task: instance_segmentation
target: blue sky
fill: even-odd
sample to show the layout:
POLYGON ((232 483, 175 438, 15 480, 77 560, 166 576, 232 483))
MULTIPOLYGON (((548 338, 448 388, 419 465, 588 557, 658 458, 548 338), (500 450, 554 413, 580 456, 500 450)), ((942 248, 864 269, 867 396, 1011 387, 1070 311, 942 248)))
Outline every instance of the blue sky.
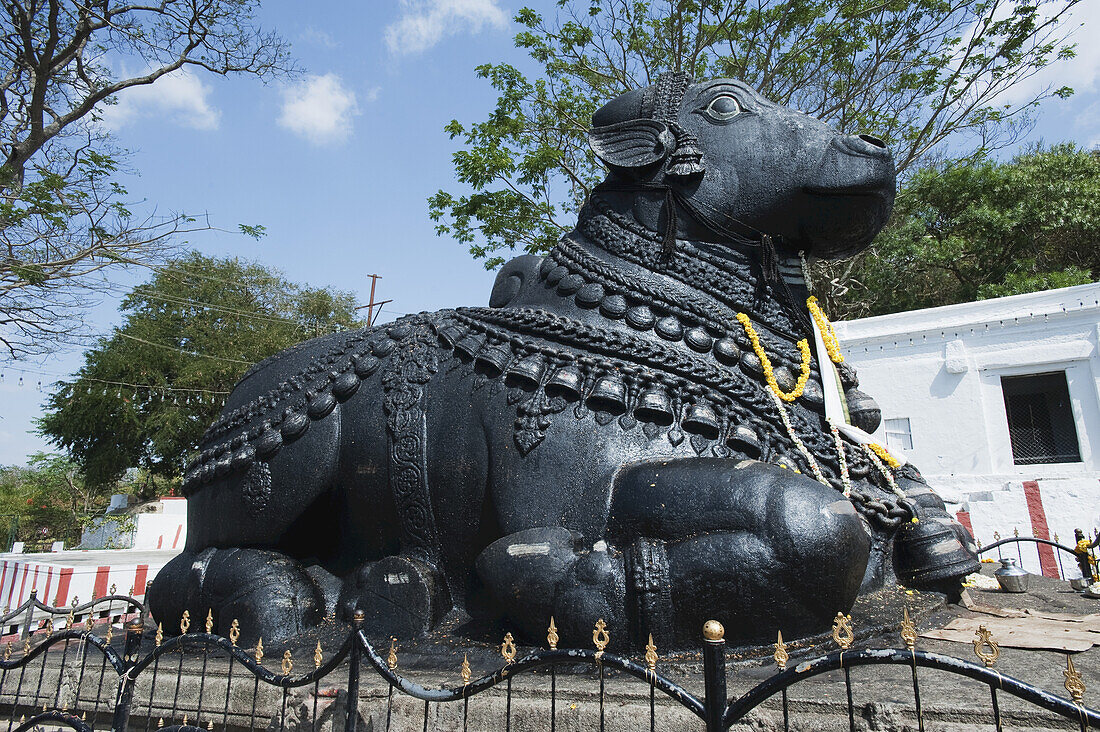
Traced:
MULTIPOLYGON (((187 243, 209 254, 240 256, 280 268, 291 280, 351 290, 367 301, 371 272, 380 274, 380 298, 394 300, 385 315, 486 302, 493 277, 457 243, 437 237, 426 213, 426 198, 440 188, 455 190, 450 159, 456 147, 442 128, 453 117, 465 122, 483 119, 496 95, 472 70, 480 62, 506 60, 523 65, 524 57, 513 48, 511 15, 524 3, 553 14, 552 0, 412 0, 310 3, 284 0, 263 5, 259 19, 289 40, 305 73, 295 82, 262 84, 253 79, 228 79, 198 74, 180 74, 124 96, 105 118, 120 145, 134 151, 130 163, 141 175, 127 182, 131 193, 162 209, 210 214, 215 225, 233 230, 239 222, 265 225, 269 235, 258 242, 233 233, 210 232, 193 235, 187 243)), ((1068 101, 1048 101, 1028 142, 1072 140, 1086 146, 1100 146, 1100 44, 1088 44, 1091 32, 1100 32, 1100 2, 1085 0, 1076 12, 1078 57, 1031 80, 1030 89, 1049 83, 1073 86, 1078 93, 1068 101)), ((21 373, 0 364, 0 464, 22 464, 28 454, 49 448, 39 437, 27 433, 45 395, 36 389, 74 371, 82 363, 78 351, 18 365, 38 373, 21 373)), ((92 314, 93 326, 102 333, 119 322, 115 300, 105 300, 92 314)), ((130 286, 144 278, 138 273, 118 280, 130 286)))

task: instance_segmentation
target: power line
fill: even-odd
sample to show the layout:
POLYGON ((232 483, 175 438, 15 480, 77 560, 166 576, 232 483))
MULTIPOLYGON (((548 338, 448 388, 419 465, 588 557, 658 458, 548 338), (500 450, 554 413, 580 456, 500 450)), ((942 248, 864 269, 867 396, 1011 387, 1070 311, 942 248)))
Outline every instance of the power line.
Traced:
POLYGON ((163 391, 181 393, 205 394, 221 396, 226 396, 231 392, 198 388, 178 387, 135 383, 78 375, 74 376, 48 371, 9 366, 0 367, 0 383, 4 382, 3 371, 9 370, 21 373, 57 377, 61 379, 72 379, 67 385, 72 385, 81 381, 98 383, 110 386, 149 390, 158 392, 163 391))
POLYGON ((148 345, 178 352, 187 355, 234 363, 242 364, 250 366, 256 363, 243 360, 211 355, 187 350, 173 346, 150 341, 134 336, 127 334, 121 330, 116 330, 114 334, 124 338, 148 345))

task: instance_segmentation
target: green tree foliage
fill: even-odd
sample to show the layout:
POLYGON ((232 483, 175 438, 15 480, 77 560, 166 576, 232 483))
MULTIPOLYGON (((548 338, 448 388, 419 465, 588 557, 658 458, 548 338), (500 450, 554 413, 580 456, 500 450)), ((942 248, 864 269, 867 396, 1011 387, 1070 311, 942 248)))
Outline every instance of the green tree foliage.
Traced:
POLYGON ((172 235, 210 226, 183 214, 149 215, 128 209, 128 193, 120 183, 122 155, 99 122, 104 109, 133 87, 154 84, 168 74, 199 70, 220 75, 251 75, 267 78, 292 71, 286 42, 256 25, 257 0, 206 0, 197 3, 174 0, 141 4, 102 0, 6 0, 0 10, 0 359, 45 353, 70 340, 104 272, 134 262, 163 261, 172 235))
POLYGON ((470 193, 437 192, 428 202, 438 233, 454 236, 490 268, 503 263, 502 253, 518 246, 529 252, 545 252, 570 225, 575 211, 604 173, 584 141, 592 111, 618 93, 650 84, 662 70, 688 70, 698 78, 721 76, 743 79, 776 102, 804 110, 847 133, 870 132, 892 143, 899 169, 904 172, 935 151, 968 148, 986 152, 1012 143, 1028 125, 1028 111, 1046 97, 1072 94, 1069 88, 1045 89, 1019 103, 1004 105, 997 96, 1054 60, 1073 55, 1057 23, 1078 0, 662 0, 559 0, 557 17, 552 21, 525 7, 514 18, 523 29, 514 41, 534 62, 538 72, 530 75, 508 63, 487 63, 475 69, 500 95, 486 120, 468 125, 454 120, 445 129, 463 145, 454 156, 455 175, 470 193))
POLYGON ((832 312, 839 317, 860 317, 963 302, 1100 281, 1100 154, 1064 144, 1045 149, 1034 149, 1007 162, 984 161, 967 165, 938 165, 919 170, 899 193, 891 222, 875 241, 876 256, 858 259, 847 277, 848 289, 833 302, 832 312))
POLYGON ((75 459, 90 485, 101 486, 116 482, 130 468, 139 466, 155 476, 176 478, 205 428, 215 419, 228 392, 251 365, 307 338, 363 325, 356 319, 355 298, 348 293, 293 284, 271 269, 233 259, 217 259, 193 253, 158 270, 152 281, 133 290, 120 304, 126 322, 85 354, 85 364, 72 381, 62 383, 46 402, 45 414, 39 421, 40 432, 75 459))
POLYGON ((26 466, 0 467, 0 544, 6 548, 7 540, 22 541, 38 546, 46 545, 57 540, 65 541, 68 547, 79 541, 82 527, 92 513, 102 512, 107 504, 109 488, 96 489, 86 484, 77 464, 69 458, 57 454, 37 453, 29 457, 26 466))

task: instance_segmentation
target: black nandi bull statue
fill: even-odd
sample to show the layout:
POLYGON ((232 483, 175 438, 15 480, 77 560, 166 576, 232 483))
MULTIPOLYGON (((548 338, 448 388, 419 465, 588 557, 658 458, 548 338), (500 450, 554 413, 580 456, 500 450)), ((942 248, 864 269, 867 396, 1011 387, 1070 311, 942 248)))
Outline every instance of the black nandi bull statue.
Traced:
MULTIPOLYGON (((552 615, 565 643, 582 643, 602 617, 615 644, 643 643, 649 632, 664 647, 695 641, 705 619, 718 618, 735 643, 819 631, 864 592, 894 581, 948 590, 978 566, 967 536, 910 466, 892 469, 845 423, 834 433, 824 407, 839 378, 821 342, 836 352, 828 331, 815 339, 798 253, 831 259, 865 248, 889 216, 896 183, 891 153, 873 137, 841 135, 803 114, 772 104, 737 80, 695 83, 675 72, 612 101, 594 114, 590 145, 611 172, 580 213, 578 226, 545 257, 521 256, 501 269, 488 306, 413 315, 386 326, 316 338, 256 365, 236 387, 184 479, 189 511, 187 549, 160 571, 148 595, 153 615, 171 629, 185 609, 197 618, 211 610, 220 630, 237 618, 246 638, 285 639, 335 613, 343 619, 362 609, 370 630, 408 634, 465 618, 503 615, 508 627, 541 639, 552 615)), ((878 417, 844 365, 838 373, 855 424, 873 431, 878 417)))

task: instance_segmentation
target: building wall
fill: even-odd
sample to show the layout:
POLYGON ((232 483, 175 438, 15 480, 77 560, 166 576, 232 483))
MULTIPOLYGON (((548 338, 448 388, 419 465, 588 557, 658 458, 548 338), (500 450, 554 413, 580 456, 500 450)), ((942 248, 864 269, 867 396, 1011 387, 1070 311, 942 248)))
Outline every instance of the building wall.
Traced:
MULTIPOLYGON (((1023 519, 1031 517, 1022 501, 1024 482, 1038 482, 1049 497, 1044 508, 1091 532, 1100 524, 1100 283, 838 323, 835 328, 847 361, 857 368, 862 389, 881 405, 884 419, 909 418, 913 448, 903 450, 895 439, 889 441, 891 449, 900 450, 957 509, 980 515, 975 531, 984 543, 992 540, 992 531, 1010 536, 1014 522, 1022 534, 1033 534, 1023 519), (1065 371, 1081 462, 1018 466, 1014 462, 1000 377, 1065 371)), ((1063 529, 1057 530, 1065 544, 1073 537, 1063 529)), ((877 435, 887 443, 883 426, 877 435)))

